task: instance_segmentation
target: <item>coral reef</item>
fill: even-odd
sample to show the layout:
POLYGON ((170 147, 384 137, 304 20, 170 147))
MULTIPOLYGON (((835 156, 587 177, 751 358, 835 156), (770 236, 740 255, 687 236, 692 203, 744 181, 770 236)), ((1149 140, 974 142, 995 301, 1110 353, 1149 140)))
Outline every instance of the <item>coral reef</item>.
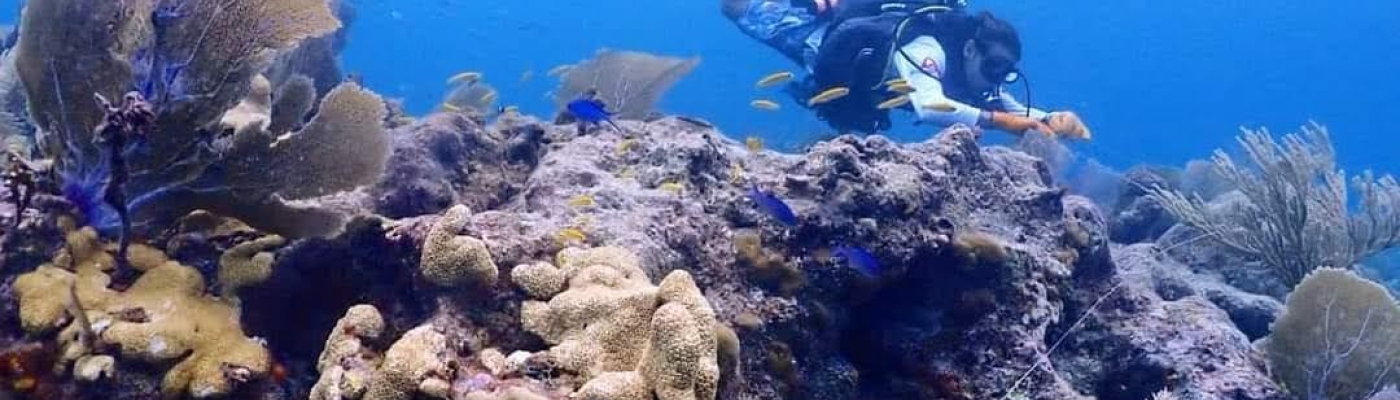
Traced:
POLYGON ((657 286, 652 286, 635 256, 623 249, 601 248, 586 250, 571 248, 559 253, 560 267, 537 267, 516 275, 518 284, 524 287, 538 287, 540 281, 554 280, 560 274, 569 282, 566 290, 552 295, 547 302, 530 300, 521 307, 522 324, 526 330, 539 335, 553 345, 548 352, 564 369, 580 373, 588 380, 575 397, 585 399, 714 399, 719 378, 715 314, 687 272, 673 271, 657 286))
POLYGON ((204 295, 205 283, 198 271, 167 259, 159 250, 142 246, 132 247, 131 265, 144 273, 124 293, 107 289, 110 278, 105 271, 114 267, 115 260, 90 228, 67 233, 67 251, 48 264, 21 276, 14 284, 21 322, 28 333, 39 334, 62 329, 58 334, 62 367, 73 361, 76 374, 91 377, 109 369, 99 352, 111 351, 121 355, 124 360, 147 362, 170 366, 163 379, 161 391, 167 396, 187 395, 200 398, 230 394, 239 386, 266 375, 272 365, 268 351, 259 340, 245 336, 238 322, 238 309, 224 301, 204 295))
MULTIPOLYGON (((296 208, 284 202, 348 190, 377 180, 388 152, 388 141, 381 128, 385 113, 379 97, 353 84, 343 83, 321 101, 318 114, 302 130, 266 132, 271 122, 271 89, 283 85, 263 79, 261 73, 272 65, 277 52, 292 49, 305 40, 326 35, 342 27, 325 0, 258 0, 233 3, 195 2, 177 7, 148 1, 87 4, 66 0, 47 0, 31 3, 24 13, 21 37, 16 49, 16 67, 27 91, 30 115, 38 129, 40 154, 53 159, 67 198, 81 206, 88 223, 101 229, 114 228, 120 213, 129 209, 136 228, 154 229, 198 207, 241 218, 252 225, 294 238, 334 233, 344 221, 330 211, 296 208), (131 87, 151 104, 156 134, 119 149, 129 171, 122 207, 107 207, 98 202, 101 181, 115 172, 106 167, 109 157, 91 141, 104 119, 104 109, 83 100, 95 95, 117 99, 131 87), (223 119, 234 132, 215 129, 223 119)), ((285 128, 298 124, 279 123, 276 127, 285 128)))
POLYGON ((440 287, 467 286, 489 287, 495 285, 499 272, 489 250, 481 240, 459 234, 471 216, 470 210, 465 206, 459 205, 448 210, 437 222, 428 234, 423 245, 420 272, 426 280, 440 287))

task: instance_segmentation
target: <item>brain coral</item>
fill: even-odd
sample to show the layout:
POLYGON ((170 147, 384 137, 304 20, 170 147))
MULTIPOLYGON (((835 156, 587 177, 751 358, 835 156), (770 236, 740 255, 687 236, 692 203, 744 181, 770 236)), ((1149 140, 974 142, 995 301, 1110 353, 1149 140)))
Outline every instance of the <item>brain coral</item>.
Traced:
POLYGON ((511 277, 522 287, 538 287, 536 282, 554 280, 559 273, 567 277, 567 288, 546 301, 528 300, 522 306, 522 323, 525 329, 540 336, 553 345, 549 352, 562 367, 591 379, 577 392, 575 398, 603 400, 696 399, 715 399, 719 376, 714 313, 688 272, 674 270, 657 287, 651 284, 634 254, 619 248, 567 249, 558 255, 559 268, 547 268, 537 265, 511 277))

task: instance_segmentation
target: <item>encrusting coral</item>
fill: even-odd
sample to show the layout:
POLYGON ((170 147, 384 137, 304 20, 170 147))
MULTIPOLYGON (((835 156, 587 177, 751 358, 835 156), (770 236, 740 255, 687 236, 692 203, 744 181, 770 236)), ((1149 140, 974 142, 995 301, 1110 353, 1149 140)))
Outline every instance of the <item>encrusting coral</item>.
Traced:
POLYGON ((499 272, 485 243, 478 239, 459 234, 470 218, 471 212, 466 206, 458 205, 446 211, 427 236, 423 248, 420 270, 424 278, 435 285, 446 287, 469 285, 489 286, 494 285, 498 278, 499 272))
MULTIPOLYGON (((200 398, 228 395, 240 384, 267 375, 271 362, 268 351, 259 340, 245 336, 238 321, 238 310, 227 302, 204 294, 205 282, 197 270, 168 259, 159 250, 138 245, 131 249, 131 266, 145 272, 124 293, 107 289, 111 279, 106 272, 114 267, 115 260, 99 240, 95 231, 89 228, 68 232, 67 251, 34 271, 20 276, 15 284, 22 325, 28 333, 39 334, 61 328, 58 338, 65 363, 106 350, 119 351, 123 358, 171 366, 162 381, 162 391, 168 398, 184 395, 200 398), (73 312, 82 312, 83 316, 68 315, 73 312), (91 343, 82 339, 91 336, 91 343)), ((94 367, 86 362, 77 365, 81 373, 89 375, 94 367)))
POLYGON ((635 255, 623 249, 607 247, 587 250, 572 248, 558 254, 559 268, 534 267, 511 277, 521 286, 536 286, 542 275, 562 274, 568 278, 568 289, 554 295, 548 302, 529 300, 522 305, 521 315, 523 327, 554 345, 548 352, 562 368, 576 372, 589 379, 575 394, 575 398, 600 400, 699 399, 715 399, 720 373, 717 358, 716 319, 713 311, 689 274, 683 271, 672 271, 657 287, 651 284, 635 255))

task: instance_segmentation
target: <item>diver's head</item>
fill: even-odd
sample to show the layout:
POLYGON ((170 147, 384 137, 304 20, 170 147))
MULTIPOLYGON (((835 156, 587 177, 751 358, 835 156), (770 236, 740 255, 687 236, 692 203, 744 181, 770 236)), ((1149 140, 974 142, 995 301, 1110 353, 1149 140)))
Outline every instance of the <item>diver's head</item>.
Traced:
POLYGON ((975 17, 975 34, 963 44, 963 69, 969 88, 979 93, 992 92, 1001 84, 1015 82, 1019 77, 1020 73, 1017 66, 1021 59, 1021 42, 1018 34, 1013 26, 987 12, 982 12, 975 17))

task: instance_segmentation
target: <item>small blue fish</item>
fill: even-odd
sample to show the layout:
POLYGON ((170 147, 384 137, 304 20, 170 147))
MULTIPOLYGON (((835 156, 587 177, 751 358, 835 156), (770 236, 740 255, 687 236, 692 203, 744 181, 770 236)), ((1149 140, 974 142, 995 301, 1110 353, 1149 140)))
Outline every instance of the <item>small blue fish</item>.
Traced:
POLYGON ((568 103, 566 107, 569 113, 579 120, 581 131, 585 130, 590 125, 600 125, 605 122, 621 132, 621 128, 614 123, 610 117, 614 114, 606 110, 606 104, 601 100, 597 98, 597 91, 586 91, 577 98, 568 103))
POLYGON ((773 193, 762 189, 756 184, 752 184, 748 193, 748 197, 765 213, 773 217, 784 226, 791 227, 797 225, 798 221, 797 217, 790 207, 773 193))
POLYGON ((850 266, 865 275, 871 277, 878 276, 881 271, 881 267, 875 257, 868 251, 860 247, 843 246, 836 249, 832 255, 845 259, 850 266))

